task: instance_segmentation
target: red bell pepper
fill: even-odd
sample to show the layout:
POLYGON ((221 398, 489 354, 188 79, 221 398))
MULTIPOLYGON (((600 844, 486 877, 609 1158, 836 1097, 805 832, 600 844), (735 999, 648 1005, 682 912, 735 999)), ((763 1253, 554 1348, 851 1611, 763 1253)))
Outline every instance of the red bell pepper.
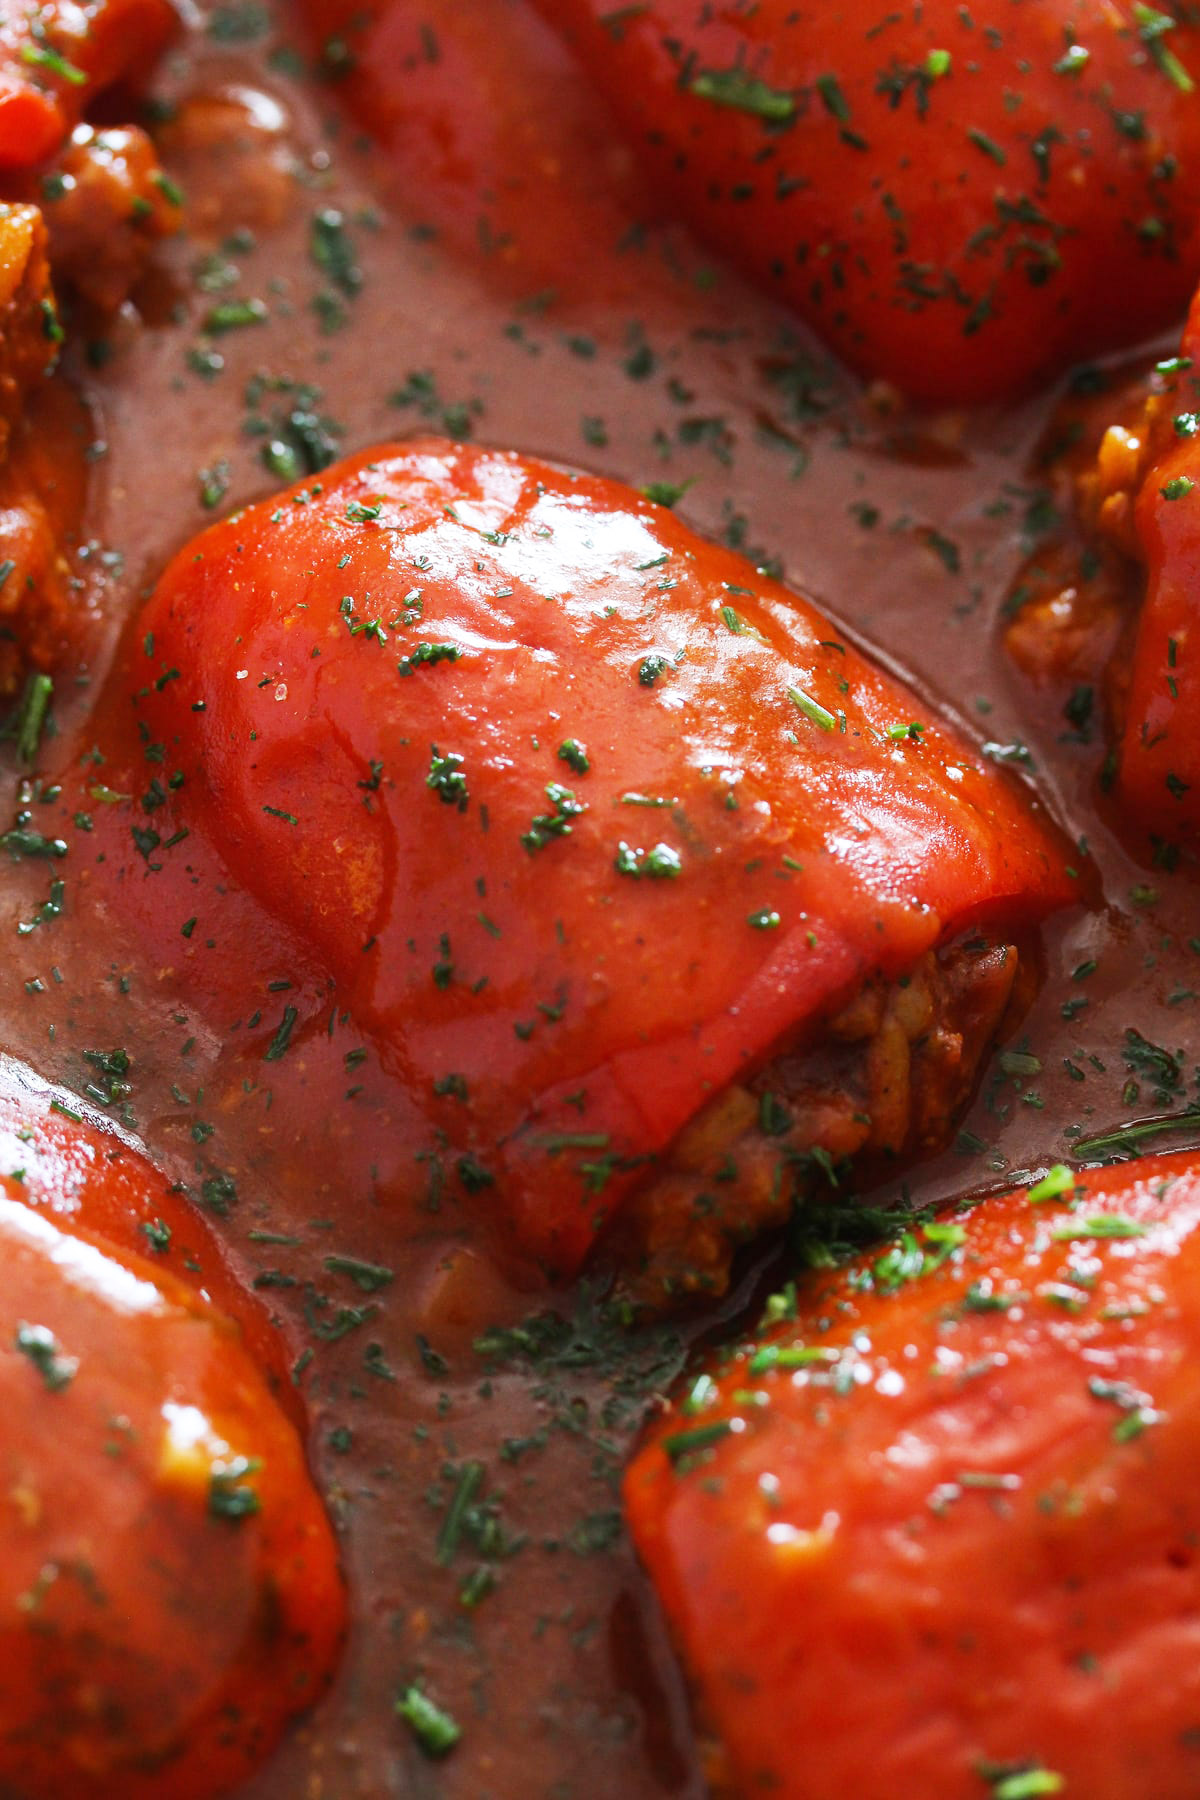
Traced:
POLYGON ((62 0, 34 5, 25 0, 0 0, 0 172, 20 172, 36 168, 60 149, 92 97, 118 81, 146 72, 178 26, 169 0, 100 0, 87 8, 62 0))
POLYGON ((1192 1152, 1079 1178, 1060 1168, 1035 1186, 909 1231, 897 1242, 774 1298, 763 1326, 716 1357, 683 1386, 634 1459, 624 1484, 628 1519, 691 1677, 701 1729, 715 1739, 721 1791, 795 1799, 1010 1800, 1058 1793, 1095 1800, 1191 1800, 1200 1786, 1200 1703, 1197 1455, 1200 1438, 1200 1163, 1192 1152))
MULTIPOLYGON (((216 845, 234 880, 315 947, 353 1019, 385 1045, 384 1067, 408 1094, 427 1151, 443 1157, 553 1270, 571 1272, 651 1162, 715 1095, 821 1022, 871 976, 902 977, 924 953, 969 927, 1013 931, 1079 895, 1071 853, 1020 790, 849 645, 814 607, 627 488, 515 455, 429 441, 373 450, 211 528, 177 555, 134 629, 135 719, 173 774, 153 798, 157 872, 147 888, 166 940, 199 905, 190 875, 197 838, 169 849, 181 829, 216 845)), ((232 931, 210 959, 261 981, 232 931)), ((127 880, 125 907, 145 883, 127 880)))
POLYGON ((259 1361, 267 1320, 225 1272, 214 1241, 133 1146, 81 1120, 72 1107, 5 1067, 0 1082, 0 1250, 5 1272, 0 1321, 0 1399, 5 1421, 0 1474, 6 1501, 0 1528, 0 1790, 36 1799, 113 1800, 169 1794, 181 1800, 215 1800, 253 1772, 293 1715, 322 1692, 343 1631, 344 1597, 332 1531, 307 1471, 300 1434, 267 1385, 278 1351, 259 1361))
POLYGON ((803 315, 847 362, 921 400, 954 403, 1007 396, 1105 348, 1126 344, 1167 323, 1184 304, 1200 269, 1196 173, 1200 172, 1200 35, 1190 12, 1110 0, 987 0, 969 7, 947 0, 900 8, 875 0, 836 5, 764 0, 753 6, 703 6, 683 0, 614 8, 610 0, 540 0, 545 17, 562 28, 626 125, 658 183, 705 234, 803 315))

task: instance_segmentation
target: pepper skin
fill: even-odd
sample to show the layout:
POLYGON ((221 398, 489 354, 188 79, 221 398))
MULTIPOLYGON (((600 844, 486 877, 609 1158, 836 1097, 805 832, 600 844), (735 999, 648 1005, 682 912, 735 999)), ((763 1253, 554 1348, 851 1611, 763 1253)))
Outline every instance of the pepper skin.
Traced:
POLYGON ((633 1460, 624 1487, 629 1522, 691 1676, 701 1722, 719 1740, 729 1792, 802 1800, 855 1799, 987 1800, 989 1794, 1086 1796, 1088 1800, 1191 1800, 1200 1785, 1200 1579, 1195 1471, 1200 1424, 1200 1163, 1192 1152, 1074 1178, 1060 1169, 1044 1182, 911 1232, 836 1274, 817 1275, 772 1303, 776 1321, 717 1357, 678 1394, 633 1460))
POLYGON ((922 401, 954 404, 1008 397, 1102 350, 1127 344, 1166 324, 1184 307, 1200 267, 1196 174, 1200 173, 1200 50, 1195 23, 1178 21, 1167 9, 1109 0, 988 0, 968 8, 950 0, 892 7, 870 0, 834 5, 765 0, 751 7, 671 0, 615 9, 608 0, 540 0, 544 16, 561 27, 625 124, 655 179, 704 234, 802 315, 848 363, 922 401))
POLYGON ((74 1095, 62 1097, 17 1060, 0 1054, 0 1169, 22 1169, 21 1198, 68 1228, 78 1222, 120 1254, 147 1257, 192 1286, 215 1311, 229 1316, 268 1385, 301 1430, 305 1412, 290 1373, 295 1353, 258 1300, 250 1299, 197 1208, 165 1174, 155 1171, 135 1142, 119 1135, 107 1120, 102 1123, 78 1116, 84 1110, 74 1095))
POLYGON ((117 82, 144 73, 168 42, 178 22, 168 0, 99 0, 85 7, 65 0, 34 6, 22 0, 0 0, 0 173, 28 171, 58 152, 93 96, 117 82))
POLYGON ((1153 454, 1134 507, 1134 526, 1138 548, 1145 565, 1145 596, 1138 622, 1119 750, 1118 791, 1130 818, 1167 835, 1194 835, 1200 824, 1200 451, 1195 440, 1198 389, 1187 359, 1200 359, 1200 297, 1193 304, 1181 349, 1185 360, 1174 381, 1174 395, 1151 427, 1153 454))
MULTIPOLYGON (((871 974, 905 975, 926 951, 969 926, 1016 928, 1079 896, 1070 852, 1014 785, 923 712, 915 697, 856 653, 813 607, 626 487, 515 455, 429 441, 364 453, 203 533, 168 568, 132 635, 133 718, 179 772, 154 823, 164 849, 149 879, 132 860, 124 905, 145 885, 165 964, 197 899, 188 872, 196 848, 165 849, 184 830, 215 844, 234 879, 317 949, 350 1015, 381 1042, 383 1066, 411 1097, 418 1141, 555 1273, 573 1272, 630 1187, 705 1103, 842 1003, 871 974)), ((116 711, 131 713, 122 680, 116 711)))
MULTIPOLYGON (((269 1752, 290 1717, 322 1692, 342 1632, 344 1599, 330 1526, 309 1477, 295 1424, 273 1397, 248 1335, 198 1285, 227 1284, 214 1243, 138 1154, 113 1136, 50 1110, 40 1089, 15 1087, 6 1068, 0 1119, 0 1248, 5 1272, 0 1325, 0 1399, 6 1423, 0 1455, 0 1567, 0 1791, 29 1800, 125 1800, 130 1797, 208 1800, 238 1786, 269 1752)), ((257 1309, 243 1297, 239 1317, 257 1309)))
POLYGON ((403 218, 478 274, 491 292, 507 292, 517 301, 569 308, 578 301, 645 310, 653 305, 656 288, 675 285, 650 256, 613 257, 609 249, 661 210, 659 199, 636 165, 617 123, 560 40, 527 4, 479 9, 425 0, 303 0, 312 53, 355 130, 369 132, 376 147, 371 166, 403 218))

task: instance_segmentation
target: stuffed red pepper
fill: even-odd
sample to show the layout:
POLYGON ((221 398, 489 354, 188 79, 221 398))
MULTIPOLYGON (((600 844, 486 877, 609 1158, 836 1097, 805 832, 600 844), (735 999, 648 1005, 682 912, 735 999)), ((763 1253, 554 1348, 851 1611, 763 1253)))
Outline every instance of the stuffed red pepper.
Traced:
MULTIPOLYGON (((139 742, 162 747, 149 855, 140 804, 123 904, 146 909, 167 946, 198 907, 192 831, 217 846, 234 882, 319 952, 343 1008, 380 1040, 428 1149, 550 1269, 574 1271, 600 1233, 635 1224, 622 1256, 661 1287, 720 1288, 732 1245, 782 1217, 816 1166, 854 1153, 888 1160, 940 1144, 1018 987, 1019 938, 1084 886, 1078 861, 1020 790, 868 661, 815 608, 628 488, 506 453, 428 442, 371 451, 212 528, 178 554, 137 624, 130 675, 139 742)), ((212 961, 241 969, 253 951, 231 933, 212 961)), ((109 768, 113 787, 142 781, 109 768)))

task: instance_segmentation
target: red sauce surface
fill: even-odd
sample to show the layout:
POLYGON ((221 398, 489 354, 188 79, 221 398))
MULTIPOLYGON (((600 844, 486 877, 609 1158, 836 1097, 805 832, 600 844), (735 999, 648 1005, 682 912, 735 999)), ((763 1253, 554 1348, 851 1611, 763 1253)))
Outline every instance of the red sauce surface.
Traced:
MULTIPOLYGON (((1049 520, 1031 457, 1054 400, 972 415, 881 414, 795 323, 660 215, 614 125, 553 37, 518 0, 407 0, 392 13, 412 107, 367 143, 291 12, 247 3, 205 8, 159 68, 150 118, 166 170, 188 195, 185 232, 160 247, 135 307, 68 346, 63 379, 83 398, 88 497, 74 563, 87 622, 78 651, 55 678, 53 763, 63 768, 92 753, 93 715, 127 623, 171 555, 216 512, 269 493, 288 479, 287 447, 314 430, 348 451, 417 431, 464 436, 642 483, 689 484, 677 510, 696 529, 775 567, 915 686, 931 708, 1022 771, 1095 863, 1105 899, 1047 928, 1045 981, 1018 1041, 994 1057, 954 1149, 908 1178, 923 1202, 1012 1184, 1070 1153, 1072 1127, 1091 1133, 1158 1110, 1152 1082, 1126 1062, 1127 1030, 1175 1050, 1195 1045, 1200 963, 1191 877, 1153 869, 1120 841, 1095 789, 1102 752, 1011 669, 998 644, 1005 591, 1049 520), (313 257, 315 217, 338 210, 361 283, 313 257), (214 309, 254 299, 257 322, 213 331, 214 309)), ((679 1367, 684 1339, 719 1328, 712 1317, 615 1341, 590 1327, 587 1289, 551 1291, 486 1255, 469 1210, 415 1182, 384 1080, 320 975, 242 898, 256 970, 219 1033, 182 998, 184 964, 205 955, 204 925, 153 960, 78 826, 63 861, 6 864, 0 911, 5 1049, 81 1091, 95 1074, 85 1050, 128 1048, 133 1092, 111 1108, 171 1174, 209 1195, 233 1264, 270 1302, 312 1417, 311 1459, 341 1534, 355 1618, 333 1691, 244 1792, 264 1799, 543 1794, 564 1800, 702 1793, 680 1680, 650 1592, 620 1529, 618 1476, 646 1402, 679 1367), (448 1759, 431 1763, 394 1712, 395 1697, 416 1679, 459 1719, 463 1739, 448 1759), (532 1363, 478 1340, 551 1307, 584 1323, 532 1363), (327 1004, 328 1032, 265 1064, 258 1027, 327 1004), (60 878, 61 910, 18 937, 60 878), (456 1530, 450 1503, 471 1488, 477 1515, 456 1530)), ((90 765, 95 813, 109 804, 103 766, 90 765)), ((1200 1143, 1195 1120, 1172 1143, 1200 1143)))

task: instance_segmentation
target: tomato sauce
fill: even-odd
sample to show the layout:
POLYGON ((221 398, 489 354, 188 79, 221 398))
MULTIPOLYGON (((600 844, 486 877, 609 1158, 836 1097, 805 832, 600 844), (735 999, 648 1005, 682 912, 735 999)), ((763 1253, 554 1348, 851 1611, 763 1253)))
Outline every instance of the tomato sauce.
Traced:
MULTIPOLYGON (((155 825, 106 783, 96 720, 113 721, 105 684, 133 615, 172 554, 214 516, 272 492, 330 456, 418 432, 470 438, 643 484, 672 483, 687 524, 783 574, 955 725, 1028 780, 1078 844, 1104 898, 1046 927, 1043 984, 1016 1040, 995 1055, 952 1149, 870 1197, 875 1204, 1003 1190, 1070 1154, 1072 1141, 1166 1109, 1128 1034, 1195 1056, 1200 953, 1190 875, 1157 868, 1118 832, 1096 782, 1104 746, 1015 671, 999 644, 1006 596, 1018 570, 1055 522, 1035 457, 1055 396, 1010 409, 913 415, 833 366, 811 335, 664 216, 611 118, 551 32, 519 0, 404 0, 390 9, 386 52, 404 65, 403 109, 371 102, 372 62, 352 67, 333 27, 308 38, 293 11, 250 0, 199 9, 153 76, 145 120, 184 199, 182 232, 160 244, 129 308, 71 331, 60 377, 80 405, 53 408, 64 482, 87 476, 72 556, 79 623, 35 761, 5 751, 13 800, 46 832, 63 828, 57 796, 36 785, 46 767, 70 788, 65 857, 12 861, 1 894, 3 1047, 136 1129, 155 1159, 201 1201, 240 1275, 268 1302, 311 1417, 311 1461, 340 1535, 351 1595, 351 1634, 334 1687, 243 1792, 258 1799, 543 1794, 573 1800, 703 1793, 682 1682, 620 1519, 619 1476, 640 1422, 694 1343, 744 1310, 762 1272, 751 1266, 722 1310, 624 1334, 603 1323, 588 1282, 556 1289, 491 1243, 430 1162, 415 1171, 387 1081, 312 957, 243 892, 226 895, 245 948, 235 971, 207 946, 203 896, 227 874, 199 848, 192 929, 146 936, 99 864, 116 832, 155 825), (462 1736, 449 1754, 433 1759, 395 1707, 414 1684, 454 1717, 462 1736), (110 1099, 85 1051, 128 1052, 128 1092, 110 1099), (225 1029, 191 1007, 181 972, 203 960, 225 1029), (288 1044, 287 1011, 324 1025, 288 1044)), ((1196 1119, 1156 1143, 1200 1145, 1196 1119)), ((130 880, 153 883, 153 844, 130 880)))

